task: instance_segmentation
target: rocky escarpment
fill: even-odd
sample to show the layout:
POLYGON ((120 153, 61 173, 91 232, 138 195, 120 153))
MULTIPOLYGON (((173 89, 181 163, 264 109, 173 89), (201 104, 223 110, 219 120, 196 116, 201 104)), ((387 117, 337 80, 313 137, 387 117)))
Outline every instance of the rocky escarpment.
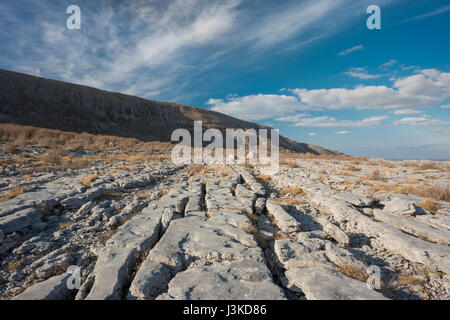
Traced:
MULTIPOLYGON (((146 141, 170 141, 171 135, 174 130, 180 128, 188 129, 193 132, 193 121, 203 121, 205 128, 215 128, 223 131, 228 128, 257 129, 266 127, 257 124, 241 120, 205 109, 172 103, 153 101, 117 93, 21 74, 0 69, 0 122, 13 123, 74 132, 86 132, 136 138, 146 141)), ((299 143, 280 136, 280 147, 294 151, 315 154, 336 154, 336 152, 316 146, 299 143)))

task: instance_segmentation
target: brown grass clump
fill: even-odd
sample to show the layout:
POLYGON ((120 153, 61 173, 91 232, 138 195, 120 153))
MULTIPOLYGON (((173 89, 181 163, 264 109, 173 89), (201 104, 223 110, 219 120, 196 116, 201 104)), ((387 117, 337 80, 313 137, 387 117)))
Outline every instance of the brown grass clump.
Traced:
POLYGON ((439 163, 433 162, 423 162, 415 169, 418 170, 437 170, 441 169, 440 165, 437 164, 439 163))
POLYGON ((56 165, 61 164, 61 162, 63 154, 62 150, 59 148, 52 148, 48 150, 47 151, 45 158, 45 161, 50 164, 56 165))
POLYGON ((12 262, 8 263, 6 267, 6 269, 10 271, 14 271, 18 270, 22 267, 22 263, 23 263, 22 259, 12 262))
POLYGON ((423 184, 417 187, 414 187, 410 185, 400 185, 392 186, 384 184, 377 184, 369 189, 370 192, 375 193, 381 191, 385 191, 398 194, 406 194, 410 193, 413 194, 430 199, 440 201, 450 201, 450 184, 434 184, 430 185, 426 184, 423 184))
POLYGON ((59 228, 62 229, 66 229, 70 227, 75 223, 71 221, 67 221, 69 222, 64 222, 59 224, 59 228))
POLYGON ((292 239, 287 235, 281 234, 277 232, 276 231, 273 235, 273 240, 285 240, 292 239))
POLYGON ((322 169, 317 172, 320 174, 327 174, 327 171, 324 169, 322 169))
POLYGON ((306 202, 298 199, 292 198, 275 198, 271 200, 273 200, 279 204, 282 205, 282 204, 291 206, 302 205, 306 204, 306 202))
POLYGON ((3 153, 8 154, 8 153, 15 154, 19 153, 19 149, 17 148, 16 144, 12 143, 6 143, 3 149, 3 153))
POLYGON ((368 176, 367 176, 360 177, 368 180, 379 181, 386 181, 386 179, 383 175, 379 170, 375 170, 368 176))
POLYGON ((295 187, 291 188, 286 188, 281 190, 280 193, 282 195, 288 195, 305 196, 306 194, 302 188, 298 187, 295 187))
POLYGON ((99 197, 106 198, 119 198, 124 196, 124 193, 120 192, 109 191, 107 192, 102 192, 101 196, 99 197))
POLYGON ((354 176, 354 174, 350 172, 346 171, 342 172, 338 172, 334 173, 337 175, 344 176, 354 176))
POLYGON ((368 279, 369 275, 363 270, 359 267, 355 265, 350 263, 347 263, 340 266, 339 267, 339 271, 347 276, 364 282, 368 279))
POLYGON ((80 183, 88 187, 91 187, 92 182, 96 180, 99 176, 98 174, 94 174, 83 178, 80 178, 80 183))
POLYGON ((431 199, 425 199, 417 204, 419 207, 433 214, 436 214, 438 210, 442 208, 441 206, 437 204, 435 200, 431 199))
POLYGON ((269 181, 270 183, 271 177, 270 175, 258 175, 254 177, 257 178, 255 179, 261 180, 268 183, 269 181))
POLYGON ((0 201, 0 202, 4 202, 12 199, 18 196, 19 195, 24 193, 28 191, 28 189, 24 187, 15 187, 6 194, 4 195, 0 201))
POLYGON ((353 165, 351 165, 347 166, 344 170, 349 171, 361 171, 361 168, 357 167, 353 165))
POLYGON ((416 190, 417 194, 424 197, 429 198, 440 201, 444 201, 449 202, 450 200, 450 184, 440 184, 434 183, 436 184, 428 185, 423 185, 416 190))
POLYGON ((396 280, 398 284, 399 284, 407 286, 424 286, 426 283, 426 281, 414 275, 410 274, 399 274, 396 280))
POLYGON ((245 226, 241 226, 241 229, 249 231, 250 233, 256 235, 258 230, 257 229, 257 228, 251 225, 247 225, 245 226))

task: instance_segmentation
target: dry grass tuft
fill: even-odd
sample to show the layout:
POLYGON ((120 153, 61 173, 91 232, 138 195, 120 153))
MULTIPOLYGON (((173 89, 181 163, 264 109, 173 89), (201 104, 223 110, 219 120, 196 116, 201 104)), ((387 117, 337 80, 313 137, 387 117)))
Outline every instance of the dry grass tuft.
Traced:
POLYGON ((351 165, 347 166, 344 170, 349 171, 361 171, 361 168, 357 167, 353 165, 351 165))
POLYGON ((22 259, 16 261, 8 263, 6 267, 6 269, 10 271, 14 271, 18 270, 22 268, 22 263, 23 263, 22 259))
POLYGON ((95 175, 92 175, 85 177, 79 179, 80 183, 88 187, 90 187, 92 186, 92 182, 96 180, 99 176, 98 174, 93 174, 95 175))
POLYGON ((267 183, 270 182, 271 178, 271 176, 269 175, 258 175, 254 177, 257 178, 255 179, 261 180, 267 183))
POLYGON ((416 204, 419 206, 419 207, 433 214, 435 214, 439 211, 438 210, 442 208, 441 206, 437 204, 435 200, 431 199, 424 199, 424 200, 416 204))
POLYGON ((436 184, 428 185, 423 185, 417 189, 417 194, 424 197, 433 199, 439 201, 445 201, 449 202, 450 200, 450 184, 445 184, 447 185, 442 184, 434 183, 436 184))
POLYGON ((450 184, 436 184, 438 183, 430 185, 428 184, 423 184, 417 187, 414 187, 410 185, 400 185, 392 186, 385 184, 377 184, 369 189, 370 192, 375 193, 381 191, 385 191, 398 194, 406 194, 411 193, 419 196, 438 201, 450 201, 450 184))
POLYGON ((16 187, 14 188, 6 194, 4 195, 0 201, 0 202, 4 202, 12 199, 18 196, 19 195, 24 193, 28 191, 28 189, 24 187, 16 187))
POLYGON ((256 235, 258 231, 257 228, 251 225, 247 225, 245 226, 241 226, 241 229, 249 231, 251 234, 256 235))
POLYGON ((45 157, 45 161, 49 164, 53 165, 57 165, 61 164, 63 153, 61 148, 56 147, 48 150, 45 157))
POLYGON ((8 153, 12 154, 16 154, 19 153, 19 150, 15 143, 6 143, 3 149, 3 153, 8 154, 8 153))
POLYGON ((282 195, 292 195, 301 196, 305 196, 306 194, 302 188, 298 187, 294 187, 292 188, 286 188, 281 190, 280 193, 282 195))
POLYGON ((350 263, 347 263, 340 266, 339 267, 339 271, 349 277, 352 278, 365 282, 368 278, 369 275, 363 270, 359 267, 355 265, 350 263))
POLYGON ((273 200, 279 204, 282 205, 287 205, 291 206, 302 205, 306 204, 306 202, 298 199, 292 198, 275 198, 271 200, 273 200))
POLYGON ((361 178, 369 180, 378 181, 386 181, 386 179, 383 175, 379 170, 374 170, 369 176, 365 176, 361 177, 361 178))
POLYGON ((397 278, 396 280, 398 284, 404 285, 407 286, 424 286, 426 283, 426 281, 414 275, 410 274, 400 274, 397 278))

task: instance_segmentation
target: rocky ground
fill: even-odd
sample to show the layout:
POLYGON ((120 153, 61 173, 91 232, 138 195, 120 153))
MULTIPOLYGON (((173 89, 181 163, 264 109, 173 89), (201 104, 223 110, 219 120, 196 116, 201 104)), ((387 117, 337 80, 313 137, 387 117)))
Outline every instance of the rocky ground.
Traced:
POLYGON ((278 173, 271 176, 264 174, 264 168, 256 166, 175 166, 167 162, 125 162, 97 163, 90 168, 21 175, 13 165, 3 166, 0 179, 0 254, 0 299, 263 299, 450 299, 450 205, 448 201, 449 163, 423 165, 419 162, 395 162, 370 159, 355 161, 300 158, 284 164, 278 173), (81 288, 70 290, 66 285, 69 278, 68 267, 75 265, 81 267, 81 288), (380 267, 381 288, 371 290, 366 283, 368 266, 380 267))

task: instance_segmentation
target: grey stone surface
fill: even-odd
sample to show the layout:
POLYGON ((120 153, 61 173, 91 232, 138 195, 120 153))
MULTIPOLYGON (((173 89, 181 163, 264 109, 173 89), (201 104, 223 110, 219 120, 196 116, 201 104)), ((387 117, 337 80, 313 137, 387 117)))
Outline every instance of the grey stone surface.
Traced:
POLYGON ((134 267, 137 256, 137 250, 134 248, 109 246, 101 250, 94 270, 95 280, 91 290, 85 300, 118 300, 122 298, 122 291, 123 287, 129 279, 130 274, 134 267))
POLYGON ((266 207, 266 199, 264 198, 258 198, 255 202, 255 213, 259 215, 263 213, 263 212, 266 207))
POLYGON ((6 216, 0 217, 0 227, 4 233, 11 233, 17 231, 22 231, 28 227, 29 227, 35 223, 40 222, 42 217, 42 213, 37 209, 32 208, 28 208, 14 213, 6 216))
POLYGON ((29 288, 24 292, 11 299, 14 300, 69 300, 74 298, 76 290, 70 290, 67 285, 67 281, 71 275, 66 273, 61 275, 52 277, 29 288))
POLYGON ((395 197, 391 197, 389 201, 383 202, 381 203, 385 205, 383 211, 394 214, 408 216, 415 216, 415 215, 423 212, 416 204, 415 202, 399 196, 393 196, 395 197))
POLYGON ((285 296, 281 288, 277 286, 272 282, 269 271, 264 264, 253 261, 243 260, 245 261, 231 261, 217 262, 210 264, 200 263, 177 275, 169 284, 168 292, 159 296, 157 300, 284 300, 285 296))
POLYGON ((293 217, 282 208, 279 204, 272 200, 267 200, 266 207, 269 214, 274 217, 277 225, 283 232, 288 233, 299 231, 301 228, 300 223, 293 217))
POLYGON ((295 268, 287 271, 286 276, 289 282, 288 286, 294 290, 301 290, 305 295, 308 300, 388 300, 383 295, 373 290, 368 288, 366 283, 350 278, 336 271, 323 268, 295 268))
POLYGON ((162 264, 148 260, 146 259, 139 269, 130 287, 129 293, 127 298, 131 300, 150 300, 155 298, 165 290, 168 284, 171 279, 171 274, 169 268, 162 264))
POLYGON ((385 223, 395 227, 401 230, 410 234, 416 235, 422 239, 433 242, 448 246, 450 245, 450 233, 439 229, 434 228, 428 225, 413 218, 395 215, 379 210, 374 210, 373 213, 374 218, 385 223))

